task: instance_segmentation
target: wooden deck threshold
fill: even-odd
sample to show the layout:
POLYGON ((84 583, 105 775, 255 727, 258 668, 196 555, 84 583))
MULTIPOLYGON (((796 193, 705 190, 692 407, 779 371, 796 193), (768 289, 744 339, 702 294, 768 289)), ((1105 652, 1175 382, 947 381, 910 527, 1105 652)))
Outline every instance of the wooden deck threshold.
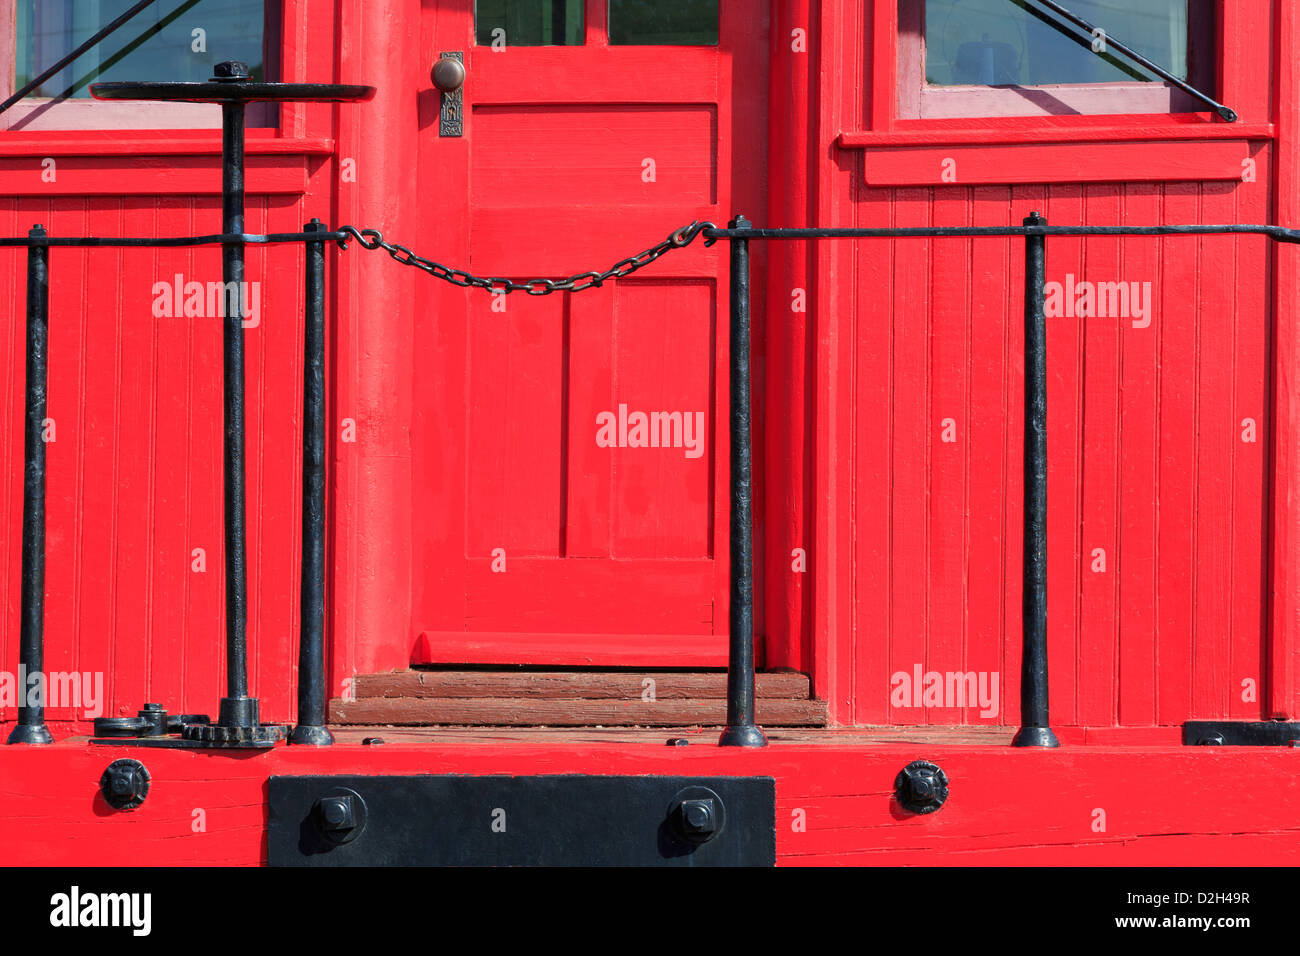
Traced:
MULTIPOLYGON (((726 720, 726 672, 634 671, 541 671, 409 670, 359 676, 354 681, 355 700, 332 699, 328 718, 335 725, 531 727, 694 727, 720 725, 726 720)), ((792 671, 759 673, 756 683, 756 720, 768 727, 825 727, 829 721, 827 703, 812 698, 808 676, 792 671)))

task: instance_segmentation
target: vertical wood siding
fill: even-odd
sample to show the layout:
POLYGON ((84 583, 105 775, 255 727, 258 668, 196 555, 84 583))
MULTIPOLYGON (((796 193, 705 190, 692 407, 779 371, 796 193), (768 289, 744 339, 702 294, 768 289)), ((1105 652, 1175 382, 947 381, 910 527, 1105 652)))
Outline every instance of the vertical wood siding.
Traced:
MULTIPOLYGON (((1062 725, 1169 725, 1191 718, 1260 719, 1264 661, 1269 379, 1269 250, 1261 237, 1048 238, 1047 281, 1151 282, 1153 321, 1141 329, 1130 318, 1048 316, 1049 565, 1048 576, 1050 691, 1053 722, 1062 725), (1242 699, 1246 679, 1256 686, 1255 701, 1242 699), (1245 418, 1254 422, 1254 441, 1244 441, 1245 418)), ((1017 239, 860 240, 854 250, 853 464, 855 723, 1015 723, 1020 648, 1023 385, 1023 242, 1017 239), (976 706, 901 709, 890 704, 891 674, 922 672, 998 672, 1001 702, 997 717, 981 717, 976 706)), ((1054 224, 1268 222, 1268 190, 1221 184, 1172 183, 1033 187, 856 188, 855 226, 1014 225, 1034 209, 1054 224)), ((1260 154, 1259 183, 1268 183, 1267 152, 1260 154)))
MULTIPOLYGON (((106 715, 131 715, 148 700, 173 712, 213 712, 224 691, 221 319, 153 316, 153 284, 181 274, 188 280, 221 280, 221 247, 194 249, 51 249, 49 414, 57 431, 47 450, 46 670, 103 673, 106 715), (192 570, 197 547, 205 551, 206 572, 192 570)), ((303 270, 300 248, 249 247, 248 279, 261 282, 260 325, 246 330, 249 635, 251 692, 261 698, 263 719, 289 720, 293 710, 299 591, 303 270)), ((0 655, 5 671, 17 666, 22 494, 25 290, 25 250, 0 250, 0 384, 5 426, 0 431, 0 655)), ((23 235, 39 221, 55 236, 203 234, 219 231, 220 197, 68 197, 51 200, 0 200, 0 234, 23 235)), ((247 229, 251 232, 298 231, 305 220, 297 198, 248 196, 247 229)), ((87 729, 71 708, 51 708, 47 716, 56 729, 87 729)), ((0 719, 13 719, 13 708, 4 708, 0 719)))

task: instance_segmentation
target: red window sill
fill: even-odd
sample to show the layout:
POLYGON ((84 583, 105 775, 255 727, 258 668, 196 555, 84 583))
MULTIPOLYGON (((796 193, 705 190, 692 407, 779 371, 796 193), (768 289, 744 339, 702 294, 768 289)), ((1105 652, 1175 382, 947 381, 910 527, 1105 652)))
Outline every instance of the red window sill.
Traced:
MULTIPOLYGON (((222 183, 217 158, 221 152, 221 132, 211 130, 142 132, 92 131, 0 134, 0 193, 21 196, 160 195, 219 195, 222 183), (53 160, 53 181, 46 173, 53 160)), ((248 193, 264 195, 297 195, 307 192, 308 157, 333 154, 335 143, 329 138, 288 138, 276 136, 274 130, 250 130, 246 140, 248 193)))
POLYGON ((1139 117, 1044 117, 1028 119, 948 120, 897 121, 891 130, 842 132, 836 140, 840 148, 864 150, 864 175, 869 186, 1005 184, 1240 180, 1243 161, 1259 148, 1251 144, 1275 136, 1273 124, 1222 123, 1201 118, 1139 117))

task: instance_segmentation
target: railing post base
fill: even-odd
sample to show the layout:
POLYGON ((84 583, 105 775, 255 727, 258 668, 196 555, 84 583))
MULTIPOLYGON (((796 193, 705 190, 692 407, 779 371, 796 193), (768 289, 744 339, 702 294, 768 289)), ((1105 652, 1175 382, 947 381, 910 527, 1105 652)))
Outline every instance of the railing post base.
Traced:
POLYGON ((733 727, 729 726, 725 728, 720 736, 718 746, 758 747, 765 747, 768 743, 767 737, 760 728, 752 724, 733 727))
POLYGON ((1021 727, 1012 741, 1012 747, 1029 747, 1056 748, 1060 746, 1059 740, 1049 727, 1021 727))
POLYGON ((18 724, 14 727, 7 740, 7 744, 49 745, 54 742, 52 735, 45 725, 18 724))
POLYGON ((320 725, 306 725, 300 724, 295 726, 289 738, 289 743, 293 745, 328 746, 334 744, 334 737, 327 727, 320 725))

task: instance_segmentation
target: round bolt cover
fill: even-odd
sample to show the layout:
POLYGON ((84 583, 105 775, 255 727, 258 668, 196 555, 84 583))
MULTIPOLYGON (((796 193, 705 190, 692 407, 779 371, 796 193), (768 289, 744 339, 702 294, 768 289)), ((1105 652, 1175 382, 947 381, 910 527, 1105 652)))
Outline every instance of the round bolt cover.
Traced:
POLYGON ((919 759, 907 765, 897 776, 895 782, 895 796, 901 806, 912 813, 925 814, 936 812, 941 808, 948 797, 948 778, 936 764, 919 759))
POLYGON ((112 762, 100 777, 100 791, 109 805, 118 810, 133 810, 143 803, 148 793, 150 784, 150 776, 144 765, 135 759, 123 758, 112 762))
POLYGON ((678 838, 689 844, 700 845, 716 837, 725 827, 725 809, 721 797, 708 787, 687 787, 676 794, 669 808, 668 817, 671 828, 678 838))

